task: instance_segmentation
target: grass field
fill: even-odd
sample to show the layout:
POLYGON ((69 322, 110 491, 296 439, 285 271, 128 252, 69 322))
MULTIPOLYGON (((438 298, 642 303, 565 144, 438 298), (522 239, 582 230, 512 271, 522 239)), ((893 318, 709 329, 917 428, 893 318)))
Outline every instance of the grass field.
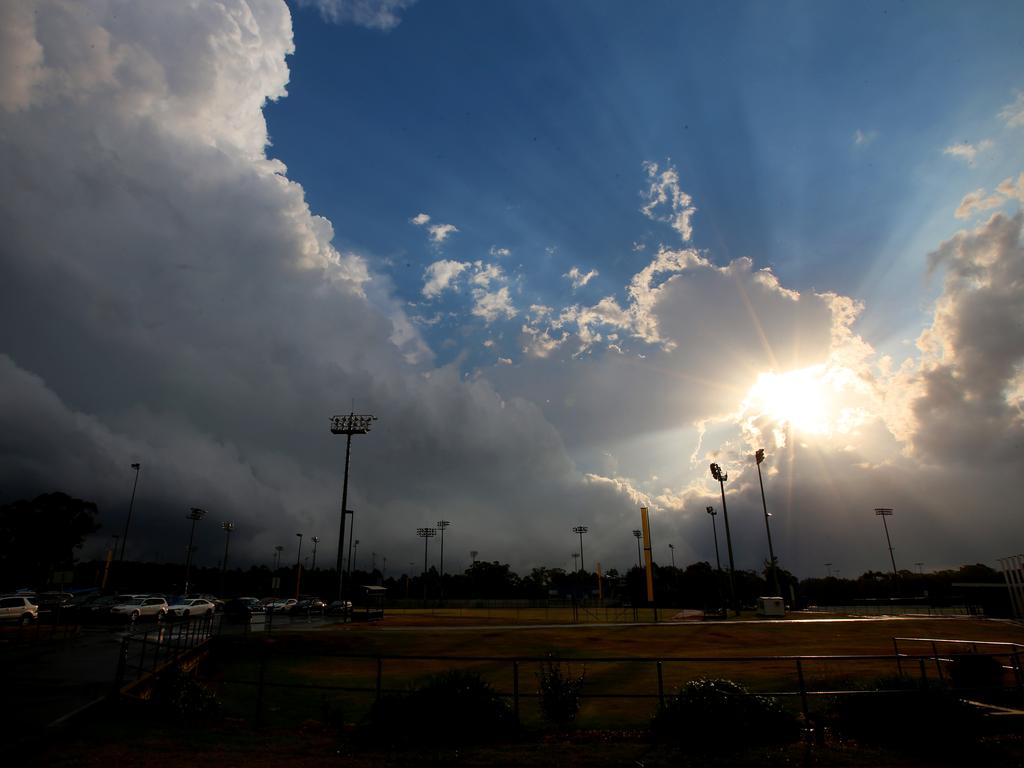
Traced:
MULTIPOLYGON (((793 660, 740 660, 746 657, 863 655, 893 655, 893 636, 1024 643, 1024 628, 1009 622, 971 618, 825 619, 801 620, 792 615, 787 621, 663 622, 658 624, 550 625, 562 617, 540 610, 479 615, 406 612, 388 616, 384 622, 280 633, 232 651, 221 663, 222 692, 229 710, 244 718, 254 714, 252 686, 230 681, 256 681, 262 653, 265 660, 264 718, 284 724, 326 719, 358 720, 368 709, 375 695, 378 656, 490 657, 486 660, 448 659, 383 659, 381 670, 383 690, 401 690, 431 674, 454 668, 478 671, 500 692, 511 696, 516 681, 512 660, 554 656, 586 679, 580 725, 590 728, 643 727, 657 706, 659 689, 656 659, 660 659, 663 689, 667 695, 696 677, 722 677, 735 680, 758 692, 798 692, 798 672, 793 660), (302 689, 283 687, 295 685, 319 687, 302 689)), ((804 660, 801 665, 808 690, 843 690, 898 671, 893 658, 861 660, 804 660)), ((523 660, 518 669, 521 718, 527 726, 539 723, 535 695, 541 662, 523 660)), ((905 652, 931 654, 929 644, 905 645, 905 652)), ((918 662, 904 662, 904 672, 917 676, 922 671, 918 662)), ((939 672, 932 661, 924 665, 924 674, 935 677, 939 672)))

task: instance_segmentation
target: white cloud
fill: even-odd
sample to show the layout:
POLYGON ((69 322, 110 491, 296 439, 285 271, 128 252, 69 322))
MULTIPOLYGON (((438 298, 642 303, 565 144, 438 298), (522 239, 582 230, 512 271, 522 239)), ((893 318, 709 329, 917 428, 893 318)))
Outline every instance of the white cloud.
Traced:
POLYGON ((431 218, 428 214, 422 212, 414 216, 408 221, 413 224, 418 226, 422 226, 430 222, 431 218))
POLYGON ((493 282, 503 281, 505 279, 503 271, 500 266, 492 264, 486 264, 481 261, 476 261, 473 266, 475 271, 471 278, 471 283, 476 286, 486 288, 493 282))
POLYGON ((853 140, 855 145, 860 146, 865 146, 873 142, 877 137, 877 131, 872 130, 870 131, 862 131, 861 129, 857 129, 854 133, 853 140))
POLYGON ((511 255, 511 250, 504 247, 492 246, 489 250, 489 255, 493 258, 503 258, 507 257, 511 255))
POLYGON ((943 150, 943 154, 962 159, 970 166, 974 166, 978 155, 991 149, 995 145, 990 139, 984 139, 975 146, 965 141, 961 143, 948 146, 943 150))
POLYGON ((325 20, 338 24, 350 24, 374 29, 389 30, 395 27, 401 22, 400 13, 415 4, 416 0, 298 0, 299 7, 313 7, 319 10, 325 20))
POLYGON ((447 289, 455 287, 454 282, 464 271, 470 267, 468 263, 451 260, 439 260, 429 265, 424 274, 425 281, 421 293, 428 298, 435 298, 447 289))
POLYGON ((451 234, 459 232, 458 228, 450 224, 437 224, 428 226, 428 230, 431 240, 435 243, 439 244, 444 242, 451 234))
POLYGON ((969 218, 975 214, 999 207, 1012 200, 1024 203, 1024 174, 1022 172, 1016 181, 1011 177, 1004 179, 991 194, 986 194, 985 188, 979 188, 965 195, 955 212, 955 217, 959 219, 969 218))
POLYGON ((504 286, 493 292, 482 289, 473 290, 474 302, 471 314, 483 318, 488 324, 501 318, 510 319, 515 317, 517 313, 510 299, 508 286, 504 286))
POLYGON ((1024 92, 1017 91, 1013 102, 1004 106, 999 113, 999 117, 1006 123, 1008 127, 1020 127, 1024 126, 1024 92))
POLYGON ((650 182, 648 189, 641 195, 646 202, 640 210, 648 219, 668 223, 676 230, 684 242, 690 240, 692 233, 691 219, 696 210, 692 203, 691 197, 681 189, 677 170, 670 164, 664 170, 660 170, 657 163, 646 161, 643 166, 650 182))
POLYGON ((574 266, 566 273, 562 276, 569 279, 573 289, 574 290, 587 285, 591 280, 599 274, 597 270, 593 269, 586 273, 582 273, 578 266, 574 266))

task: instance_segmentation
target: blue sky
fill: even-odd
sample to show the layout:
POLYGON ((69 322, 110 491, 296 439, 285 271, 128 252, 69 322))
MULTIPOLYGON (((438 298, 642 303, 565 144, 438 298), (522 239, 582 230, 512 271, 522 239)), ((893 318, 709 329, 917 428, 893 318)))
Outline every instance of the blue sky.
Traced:
POLYGON ((1018 457, 1024 434, 1024 75, 1021 3, 778 3, 446 2, 439 0, 206 0, 191 4, 43 0, 0 10, 0 234, 0 496, 10 500, 57 488, 99 502, 104 527, 86 550, 99 554, 124 522, 132 461, 144 467, 130 557, 153 557, 180 533, 182 511, 197 505, 236 523, 232 550, 256 563, 301 533, 321 536, 326 559, 336 534, 341 444, 326 430, 327 416, 354 408, 380 417, 371 434, 356 441, 350 504, 359 513, 361 546, 399 564, 419 559, 415 528, 450 518, 453 551, 528 567, 569 564, 573 525, 589 525, 588 551, 610 568, 632 564, 639 505, 649 505, 664 559, 671 541, 681 562, 714 558, 704 508, 719 503, 708 463, 727 469, 739 567, 758 568, 765 554, 753 450, 762 447, 777 552, 796 574, 816 574, 825 560, 849 575, 887 563, 872 508, 890 506, 898 559, 938 568, 1020 552, 1018 520, 1004 502, 1024 492, 1018 457))

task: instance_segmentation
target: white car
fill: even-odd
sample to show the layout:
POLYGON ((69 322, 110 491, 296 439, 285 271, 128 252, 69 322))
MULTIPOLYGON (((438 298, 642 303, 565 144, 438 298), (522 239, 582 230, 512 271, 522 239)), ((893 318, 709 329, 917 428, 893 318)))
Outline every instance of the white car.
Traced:
POLYGON ((172 616, 186 618, 193 616, 212 616, 215 611, 215 605, 211 601, 200 598, 185 599, 178 603, 173 604, 167 607, 167 617, 172 616))
POLYGON ((141 597, 139 598, 131 599, 113 606, 110 610, 111 617, 120 617, 135 621, 141 618, 148 617, 160 618, 168 611, 167 599, 154 597, 141 597))
POLYGON ((266 606, 268 611, 271 610, 276 613, 280 613, 288 611, 299 602, 296 599, 290 598, 288 599, 281 599, 270 603, 266 606))
POLYGON ((38 619, 38 607, 28 598, 24 596, 5 596, 0 599, 0 620, 7 621, 16 621, 23 624, 27 624, 38 619))

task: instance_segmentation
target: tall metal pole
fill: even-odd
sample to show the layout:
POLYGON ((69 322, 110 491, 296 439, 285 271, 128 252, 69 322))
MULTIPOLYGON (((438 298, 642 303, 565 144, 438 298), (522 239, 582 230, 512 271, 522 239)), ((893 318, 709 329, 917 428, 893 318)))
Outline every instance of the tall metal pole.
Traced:
POLYGON ((588 526, 579 525, 572 528, 573 532, 578 533, 580 541, 580 572, 584 571, 585 567, 583 551, 583 534, 588 533, 588 526))
POLYGON ((782 596, 780 590, 776 560, 773 549, 769 520, 770 515, 767 510, 763 481, 760 466, 764 459, 765 454, 764 449, 757 449, 755 456, 759 479, 769 549, 771 569, 773 578, 774 592, 774 596, 782 596))
POLYGON ((417 529, 417 536, 424 538, 424 554, 423 577, 423 600, 425 604, 427 596, 427 569, 428 545, 429 539, 437 534, 437 529, 425 527, 417 529))
POLYGON ((352 556, 353 550, 353 546, 357 541, 354 536, 354 510, 349 510, 348 513, 350 517, 349 528, 349 546, 346 570, 348 579, 351 577, 353 560, 352 556))
POLYGON ((192 507, 186 519, 191 519, 192 523, 190 532, 190 536, 187 554, 184 584, 184 594, 186 597, 189 593, 189 580, 193 546, 195 523, 199 520, 207 513, 202 508, 192 507))
POLYGON ((675 545, 670 543, 668 546, 670 550, 672 567, 675 568, 674 555, 674 553, 675 545))
POLYGON ((300 591, 301 573, 301 553, 303 534, 301 533, 295 533, 299 540, 297 553, 296 568, 296 586, 295 599, 298 600, 300 591))
POLYGON ((347 495, 350 461, 351 439, 354 434, 366 434, 377 417, 370 415, 358 415, 351 413, 346 416, 335 416, 331 418, 331 434, 345 434, 347 438, 340 520, 339 542, 337 551, 338 599, 343 599, 344 587, 345 522, 345 517, 347 509, 347 495))
POLYGON ((316 568, 317 546, 320 540, 319 536, 312 536, 311 540, 314 546, 312 558, 312 566, 311 570, 315 572, 316 568))
POLYGON ((707 506, 706 511, 711 517, 713 524, 713 532, 716 557, 716 568, 718 572, 721 572, 721 567, 718 542, 717 537, 717 533, 716 518, 717 514, 712 506, 707 506))
POLYGON ((893 549, 887 526, 886 518, 893 515, 893 509, 889 508, 876 508, 875 511, 876 516, 880 516, 882 518, 886 536, 893 571, 894 583, 898 576, 893 553, 893 549))
POLYGON ((734 576, 734 562, 733 551, 731 541, 731 534, 724 491, 724 483, 728 478, 728 474, 721 471, 720 466, 716 463, 710 463, 712 477, 720 482, 721 496, 723 508, 723 516, 725 525, 727 540, 727 548, 729 559, 729 574, 730 594, 734 612, 739 615, 739 605, 735 589, 734 576))
POLYGON ((632 532, 633 536, 635 537, 637 542, 638 564, 638 568, 643 569, 642 560, 641 549, 641 545, 642 531, 639 529, 634 529, 632 532))
POLYGON ((221 595, 225 594, 225 587, 226 573, 228 558, 230 535, 234 528, 234 523, 229 521, 224 521, 221 526, 225 532, 225 546, 222 564, 221 582, 220 589, 221 595))
POLYGON ((128 514, 126 520, 123 534, 121 538, 121 547, 118 561, 122 563, 124 559, 129 527, 131 521, 138 480, 141 466, 140 463, 132 463, 130 467, 136 471, 130 502, 128 514))
POLYGON ((450 521, 444 520, 439 520, 437 523, 437 527, 440 531, 440 582, 439 597, 443 602, 444 592, 443 584, 444 574, 444 562, 443 558, 444 552, 444 537, 445 529, 451 524, 450 521))

